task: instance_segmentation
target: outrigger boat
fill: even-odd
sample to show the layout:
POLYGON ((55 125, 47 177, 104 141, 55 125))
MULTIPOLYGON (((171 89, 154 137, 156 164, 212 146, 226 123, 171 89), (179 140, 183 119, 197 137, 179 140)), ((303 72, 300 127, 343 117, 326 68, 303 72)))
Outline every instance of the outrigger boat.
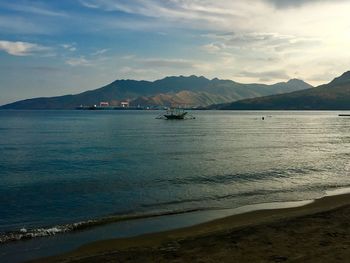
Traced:
POLYGON ((168 109, 166 113, 165 115, 164 113, 164 117, 167 119, 184 119, 187 113, 183 110, 179 109, 168 109))
POLYGON ((177 120, 191 119, 195 119, 195 117, 194 117, 187 112, 182 109, 176 108, 170 108, 168 109, 167 109, 166 113, 158 116, 157 119, 177 120))

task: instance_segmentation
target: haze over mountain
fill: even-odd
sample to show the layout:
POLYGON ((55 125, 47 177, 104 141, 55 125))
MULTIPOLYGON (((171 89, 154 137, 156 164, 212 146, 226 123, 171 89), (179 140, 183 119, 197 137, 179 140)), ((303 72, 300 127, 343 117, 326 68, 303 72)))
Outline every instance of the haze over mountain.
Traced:
POLYGON ((242 100, 230 103, 218 105, 213 105, 208 108, 212 109, 233 110, 350 110, 350 71, 347 71, 327 84, 321 85, 317 87, 285 94, 274 95, 242 100))
POLYGON ((76 95, 67 95, 55 97, 45 97, 23 100, 5 105, 0 107, 0 109, 73 109, 81 105, 95 105, 101 102, 109 102, 110 105, 116 106, 120 105, 121 101, 129 101, 131 106, 171 106, 194 107, 204 107, 209 105, 234 101, 244 99, 274 94, 278 94, 310 88, 312 86, 300 80, 294 79, 287 82, 282 82, 271 85, 259 84, 243 84, 228 80, 221 80, 217 78, 210 80, 204 77, 198 77, 193 75, 188 77, 181 76, 177 77, 167 77, 159 80, 153 81, 117 80, 101 88, 84 92, 76 95))

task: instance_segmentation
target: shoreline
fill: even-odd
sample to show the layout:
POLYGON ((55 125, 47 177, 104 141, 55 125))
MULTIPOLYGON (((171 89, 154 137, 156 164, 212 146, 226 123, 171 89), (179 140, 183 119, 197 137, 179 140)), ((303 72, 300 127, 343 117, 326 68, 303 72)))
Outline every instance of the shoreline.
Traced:
POLYGON ((283 201, 246 205, 235 208, 218 208, 196 209, 180 210, 161 212, 138 214, 113 215, 102 217, 98 219, 89 219, 72 223, 58 225, 54 225, 29 229, 24 228, 16 231, 11 231, 0 236, 0 244, 10 244, 8 243, 39 238, 43 238, 56 235, 75 233, 79 231, 90 230, 100 227, 104 227, 122 222, 138 220, 161 218, 165 218, 169 216, 177 216, 195 214, 203 215, 204 218, 208 217, 208 219, 203 219, 202 221, 192 224, 194 225, 230 216, 249 212, 258 210, 277 209, 302 206, 314 201, 312 200, 307 200, 303 201, 283 201))
POLYGON ((155 216, 138 217, 131 220, 119 220, 101 225, 97 225, 73 231, 51 235, 12 242, 3 243, 0 247, 0 256, 4 262, 24 262, 37 259, 56 256, 65 253, 67 253, 87 244, 108 239, 114 239, 129 238, 142 235, 180 229, 197 225, 230 216, 258 210, 295 207, 304 205, 314 200, 308 200, 306 201, 284 201, 246 205, 235 208, 212 209, 198 210, 176 213, 168 213, 155 216), (21 254, 17 253, 21 250, 21 254))
MULTIPOLYGON (((102 227, 126 221, 149 219, 156 218, 163 218, 169 216, 175 216, 186 215, 194 213, 204 214, 204 217, 209 216, 208 220, 201 220, 204 222, 196 222, 191 225, 196 225, 230 216, 261 210, 270 210, 290 208, 304 206, 318 199, 335 195, 350 194, 350 188, 348 187, 327 190, 325 195, 319 198, 307 200, 281 201, 262 203, 258 203, 245 205, 234 208, 196 208, 185 210, 167 211, 163 212, 124 214, 116 215, 109 215, 98 218, 93 218, 75 222, 64 224, 56 224, 33 228, 23 229, 5 232, 0 237, 0 245, 9 243, 38 238, 44 238, 49 236, 73 233, 84 230, 91 230, 98 227, 102 227), (214 212, 217 214, 213 216, 214 212), (20 237, 16 237, 17 234, 20 237)), ((187 227, 187 223, 185 226, 179 228, 187 227)), ((161 231, 153 231, 155 233, 161 231)))
MULTIPOLYGON (((198 256, 204 259, 219 259, 216 251, 201 251, 200 255, 191 253, 187 250, 201 250, 207 246, 214 247, 229 235, 247 236, 243 233, 254 228, 260 230, 267 227, 275 230, 281 224, 285 224, 284 231, 278 233, 280 237, 271 237, 272 244, 282 238, 292 239, 297 238, 295 242, 307 240, 310 235, 303 236, 294 235, 296 233, 309 230, 313 228, 320 228, 320 235, 322 235, 321 230, 334 224, 346 224, 341 221, 338 214, 349 216, 344 218, 348 222, 350 217, 350 194, 340 191, 338 195, 328 195, 303 206, 288 208, 257 210, 229 216, 192 226, 162 232, 146 234, 134 237, 97 241, 84 245, 77 249, 61 255, 35 260, 30 262, 100 262, 118 258, 123 262, 137 262, 141 260, 149 260, 163 262, 172 261, 167 257, 176 253, 177 262, 188 262, 190 256, 198 256), (323 222, 319 222, 320 213, 330 219, 323 222), (299 221, 295 226, 293 221, 299 221), (293 228, 299 227, 298 231, 293 228)), ((220 247, 221 257, 226 263, 227 257, 234 257, 241 255, 240 260, 246 260, 241 252, 247 248, 242 248, 234 253, 234 249, 224 249, 220 247)), ((259 234, 250 233, 252 239, 260 239, 259 234)), ((324 251, 324 245, 318 247, 314 245, 316 251, 324 251)), ((344 231, 337 226, 333 226, 335 232, 344 231)), ((259 253, 253 253, 245 256, 251 256, 256 255, 259 259, 259 253)), ((305 254, 310 253, 310 248, 305 250, 305 254)), ((224 242, 222 246, 229 245, 230 242, 224 242)), ((349 230, 342 235, 350 235, 349 230)), ((344 244, 350 248, 350 243, 344 244)), ((303 257, 303 262, 308 259, 303 257)), ((256 245, 256 251, 260 247, 256 245)), ((263 234, 269 236, 268 232, 263 234)))

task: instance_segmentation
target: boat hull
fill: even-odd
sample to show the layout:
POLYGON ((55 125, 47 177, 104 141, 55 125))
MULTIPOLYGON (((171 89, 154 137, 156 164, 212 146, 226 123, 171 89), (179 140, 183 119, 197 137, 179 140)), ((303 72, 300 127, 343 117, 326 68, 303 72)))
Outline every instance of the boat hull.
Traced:
POLYGON ((172 120, 180 120, 184 119, 186 114, 188 113, 186 112, 179 114, 166 114, 163 116, 167 119, 172 120))

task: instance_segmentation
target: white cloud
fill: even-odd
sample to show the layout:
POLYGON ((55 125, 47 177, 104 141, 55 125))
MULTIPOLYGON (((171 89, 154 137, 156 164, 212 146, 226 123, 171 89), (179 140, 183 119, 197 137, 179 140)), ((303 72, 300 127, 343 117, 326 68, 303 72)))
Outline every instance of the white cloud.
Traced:
POLYGON ((194 65, 193 61, 182 59, 173 59, 155 58, 149 58, 145 59, 138 59, 138 62, 143 64, 144 66, 148 67, 165 68, 163 67, 172 68, 192 68, 195 66, 194 65))
POLYGON ((257 71, 259 72, 253 71, 241 71, 236 75, 242 77, 256 78, 260 80, 261 81, 268 81, 275 80, 288 79, 290 78, 284 70, 274 70, 270 71, 257 71))
POLYGON ((107 52, 109 50, 107 49, 100 49, 92 53, 93 56, 98 56, 103 54, 107 52))
MULTIPOLYGON (((202 50, 206 52, 220 57, 231 58, 231 67, 234 68, 239 62, 239 68, 246 66, 250 68, 259 67, 270 68, 273 64, 281 68, 286 67, 286 64, 295 58, 301 59, 302 54, 311 50, 319 48, 322 44, 321 40, 311 37, 301 37, 293 35, 286 35, 275 33, 240 33, 238 34, 232 33, 208 36, 210 41, 215 41, 200 47, 202 50)), ((278 69, 272 69, 272 71, 276 71, 278 69)))
POLYGON ((85 8, 98 9, 99 7, 99 5, 97 4, 92 4, 94 3, 90 1, 89 3, 89 1, 79 0, 79 2, 80 2, 82 6, 87 7, 85 8))
MULTIPOLYGON (((128 64, 133 65, 132 69, 136 66, 145 68, 149 69, 153 69, 170 70, 184 72, 189 71, 193 71, 200 72, 197 70, 207 71, 211 71, 212 67, 210 63, 200 60, 189 59, 159 58, 141 58, 134 55, 128 55, 120 58, 127 60, 128 64)), ((128 66, 124 68, 128 69, 132 67, 128 66)))
POLYGON ((136 59, 137 56, 134 54, 129 54, 125 55, 121 57, 120 58, 120 59, 127 60, 131 60, 136 59))
POLYGON ((0 40, 0 50, 2 50, 8 53, 9 54, 16 56, 24 56, 33 55, 33 54, 51 50, 50 49, 50 48, 33 43, 17 41, 17 42, 2 40, 0 40))
POLYGON ((61 47, 63 47, 63 48, 72 52, 76 51, 77 49, 75 43, 71 44, 62 44, 61 47))
POLYGON ((128 55, 120 58, 124 60, 123 65, 119 68, 118 73, 121 76, 125 78, 144 79, 158 79, 168 75, 186 75, 191 74, 202 75, 205 73, 211 73, 213 69, 212 67, 212 63, 205 61, 200 60, 182 59, 175 59, 155 57, 156 58, 142 58, 135 55, 128 55))
MULTIPOLYGON (((87 3, 95 8, 98 8, 107 12, 112 13, 115 11, 136 15, 139 17, 131 23, 139 23, 138 19, 145 18, 149 18, 143 20, 141 29, 149 27, 154 28, 167 28, 171 27, 179 28, 183 27, 190 28, 219 30, 226 29, 231 28, 233 23, 237 26, 239 20, 255 16, 259 14, 259 8, 260 4, 257 2, 258 11, 247 14, 243 12, 246 5, 244 2, 236 1, 233 3, 221 0, 215 1, 204 0, 200 1, 196 0, 183 1, 169 0, 171 1, 153 0, 146 1, 142 0, 129 1, 97 0, 84 1, 86 6, 87 3)), ((123 25, 123 20, 119 26, 129 26, 130 24, 123 25)), ((139 26, 134 28, 141 28, 139 26)))
POLYGON ((83 55, 82 57, 76 58, 70 58, 65 61, 65 63, 71 66, 92 66, 93 64, 90 60, 86 59, 83 55))
POLYGON ((211 43, 201 46, 201 49, 210 53, 214 53, 218 52, 222 50, 224 46, 224 44, 220 43, 211 43))
MULTIPOLYGON (((112 50, 120 54, 138 54, 139 57, 125 57, 115 62, 108 61, 113 55, 111 50, 106 56, 107 50, 95 45, 103 42, 87 42, 86 49, 79 49, 85 56, 63 59, 70 66, 113 65, 115 69, 124 67, 134 69, 136 73, 142 68, 154 68, 163 75, 173 72, 190 72, 239 80, 243 82, 259 81, 261 73, 285 72, 286 74, 272 74, 276 79, 289 76, 317 80, 323 75, 318 72, 341 72, 350 68, 350 56, 347 51, 350 44, 350 21, 348 13, 350 9, 350 0, 252 0, 248 1, 204 0, 79 0, 81 5, 92 10, 81 11, 76 9, 67 11, 53 8, 52 4, 41 5, 37 2, 22 6, 10 4, 0 4, 10 6, 14 12, 0 15, 0 31, 5 34, 53 34, 60 31, 66 40, 72 35, 65 35, 68 22, 70 32, 80 32, 82 37, 116 40, 116 45, 112 50), (139 31, 132 36, 133 41, 144 41, 136 36, 141 31, 149 32, 157 39, 156 32, 165 32, 164 36, 159 36, 159 49, 150 55, 146 54, 152 42, 147 37, 144 47, 139 48, 134 45, 118 44, 119 37, 128 37, 132 34, 128 31, 139 31), (67 22, 64 15, 74 13, 67 22), (242 74, 242 72, 254 72, 260 74, 242 74), (170 44, 168 40, 179 40, 170 44), (322 65, 326 60, 327 66, 322 65)), ((24 48, 24 52, 2 45, 1 49, 19 55, 39 53, 39 45, 24 48)), ((62 46, 66 51, 77 51, 77 46, 69 43, 62 46)))
POLYGON ((15 15, 1 15, 0 13, 0 32, 2 33, 13 34, 50 34, 52 33, 57 29, 52 26, 50 26, 46 24, 41 23, 37 23, 30 19, 21 16, 15 15))
POLYGON ((127 67, 123 67, 118 71, 121 73, 127 75, 131 74, 132 75, 136 75, 134 74, 141 75, 151 73, 155 73, 155 70, 142 68, 136 68, 125 66, 127 67))
POLYGON ((324 69, 318 65, 324 57, 330 62, 337 62, 331 70, 341 72, 350 69, 350 60, 345 55, 350 44, 350 36, 349 32, 350 24, 348 13, 350 6, 350 0, 295 0, 266 0, 234 1, 218 0, 214 1, 206 0, 137 0, 133 1, 123 0, 84 0, 85 7, 105 11, 106 15, 97 21, 98 27, 113 30, 122 29, 153 32, 166 30, 169 35, 172 29, 179 29, 184 31, 195 30, 193 34, 199 34, 195 31, 200 29, 199 48, 193 52, 203 51, 202 56, 191 57, 185 57, 189 60, 209 61, 213 66, 209 66, 202 62, 204 73, 212 70, 212 74, 234 79, 238 77, 240 81, 247 82, 260 80, 258 78, 239 76, 239 70, 243 70, 255 72, 258 67, 270 72, 282 70, 292 77, 298 77, 306 79, 324 69), (133 14, 132 20, 129 16, 118 17, 119 12, 133 14), (202 35, 209 37, 206 42, 202 35))
POLYGON ((22 4, 6 3, 2 3, 1 2, 0 7, 13 11, 36 14, 36 15, 53 16, 64 17, 68 15, 64 12, 62 12, 51 9, 45 5, 43 4, 36 3, 35 5, 34 3, 28 4, 22 4))

